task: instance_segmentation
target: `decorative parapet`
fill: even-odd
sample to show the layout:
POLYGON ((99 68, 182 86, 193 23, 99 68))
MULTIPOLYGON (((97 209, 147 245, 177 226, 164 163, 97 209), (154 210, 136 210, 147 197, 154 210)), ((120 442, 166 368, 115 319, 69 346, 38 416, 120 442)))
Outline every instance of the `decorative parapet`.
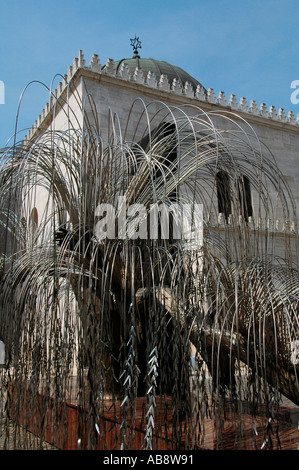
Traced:
POLYGON ((84 55, 82 51, 83 50, 79 50, 78 66, 80 68, 85 67, 85 62, 84 55))
POLYGON ((220 91, 218 97, 218 104, 221 106, 227 106, 227 101, 225 95, 226 94, 222 91, 220 91))
POLYGON ((251 100, 249 108, 249 112, 255 115, 258 115, 259 113, 259 111, 255 100, 251 100))
POLYGON ((131 77, 128 65, 124 62, 121 65, 120 69, 118 73, 118 77, 124 80, 130 80, 131 77))
POLYGON ((116 74, 116 68, 113 59, 109 58, 106 63, 105 68, 104 66, 103 73, 104 73, 108 75, 115 76, 116 74))
POLYGON ((145 84, 152 88, 157 88, 158 84, 158 82, 155 73, 149 71, 146 78, 145 84))
MULTIPOLYGON (((292 111, 290 111, 288 112, 288 116, 287 118, 289 123, 294 124, 296 124, 296 120, 294 115, 292 111)), ((299 114, 297 117, 297 121, 299 124, 299 114)))
POLYGON ((251 230, 258 229, 258 230, 268 232, 266 233, 276 235, 281 235, 282 233, 290 235, 295 235, 297 231, 296 221, 290 221, 279 219, 270 220, 269 218, 265 218, 260 216, 255 218, 250 216, 245 223, 243 216, 234 214, 230 214, 226 220, 224 213, 217 213, 213 211, 209 214, 209 217, 207 221, 210 227, 221 229, 234 228, 242 226, 246 223, 247 228, 251 230))
POLYGON ((200 85, 198 85, 195 92, 195 97, 200 100, 202 101, 206 101, 206 92, 204 88, 200 85))
POLYGON ((285 114, 285 112, 283 108, 281 108, 279 109, 278 120, 279 120, 283 122, 287 122, 287 118, 285 114))
POLYGON ((268 113, 266 104, 265 103, 261 103, 260 107, 260 111, 259 112, 260 116, 268 118, 266 117, 268 117, 268 113))
POLYGON ((93 71, 97 73, 101 73, 101 69, 102 69, 99 58, 97 54, 93 54, 90 61, 89 66, 89 68, 93 71))
POLYGON ((45 106, 38 118, 25 137, 28 140, 33 136, 37 128, 40 126, 51 110, 56 101, 64 91, 74 76, 78 69, 86 69, 98 74, 102 74, 128 81, 132 81, 150 88, 157 89, 200 101, 209 103, 234 110, 293 125, 299 125, 299 112, 296 118, 291 110, 286 114, 283 108, 279 108, 278 113, 273 105, 267 109, 266 103, 261 103, 259 109, 255 100, 251 100, 249 106, 245 97, 241 97, 239 104, 235 95, 231 94, 228 101, 224 92, 220 91, 217 98, 213 88, 209 88, 207 92, 200 84, 195 90, 190 82, 186 82, 183 87, 176 78, 170 83, 166 75, 161 75, 159 79, 153 72, 148 72, 146 78, 140 69, 136 68, 132 76, 127 65, 124 61, 117 72, 114 59, 108 59, 104 67, 101 64, 97 54, 93 54, 87 67, 82 50, 80 50, 78 57, 74 58, 73 64, 69 66, 66 74, 53 92, 49 102, 45 106))
POLYGON ((194 98, 194 91, 193 87, 190 82, 186 81, 185 84, 183 92, 185 93, 183 94, 189 98, 194 98))
POLYGON ((229 103, 229 107, 230 107, 235 110, 239 109, 238 108, 238 102, 236 96, 233 94, 230 95, 229 103))
POLYGON ((249 112, 249 107, 248 109, 247 101, 245 97, 242 97, 240 100, 240 102, 239 107, 240 111, 247 113, 249 112))
POLYGON ((172 81, 171 91, 175 93, 176 94, 182 94, 183 92, 181 84, 178 79, 174 78, 173 83, 172 81))
POLYGON ((276 120, 277 120, 277 113, 275 107, 276 106, 270 106, 269 111, 269 118, 276 120))
POLYGON ((163 74, 162 74, 159 81, 158 85, 158 89, 159 88, 165 91, 169 92, 170 90, 170 83, 168 78, 167 75, 163 74))
POLYGON ((213 104, 217 104, 217 99, 213 88, 209 88, 208 90, 207 97, 207 101, 213 104))
POLYGON ((74 71, 75 71, 72 66, 70 66, 68 67, 67 76, 67 82, 69 82, 72 78, 73 74, 74 76, 74 71))
POLYGON ((168 78, 165 74, 162 74, 158 83, 158 88, 164 91, 169 92, 170 90, 170 84, 168 78))
POLYGON ((143 73, 141 69, 137 67, 133 75, 133 80, 137 83, 141 84, 145 84, 145 78, 143 73))

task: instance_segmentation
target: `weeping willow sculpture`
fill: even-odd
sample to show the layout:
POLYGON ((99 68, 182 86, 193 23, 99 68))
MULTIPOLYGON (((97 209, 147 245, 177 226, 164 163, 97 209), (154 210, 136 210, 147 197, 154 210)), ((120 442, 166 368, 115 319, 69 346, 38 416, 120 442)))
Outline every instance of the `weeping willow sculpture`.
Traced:
POLYGON ((161 103, 146 105, 140 100, 134 106, 123 129, 117 115, 110 116, 108 140, 101 137, 95 113, 84 113, 84 123, 81 127, 70 120, 66 131, 47 129, 37 137, 7 149, 3 155, 0 172, 2 247, 0 334, 6 350, 7 409, 14 420, 24 425, 30 423, 42 440, 47 430, 47 413, 51 410, 52 429, 58 430, 55 445, 64 441, 68 425, 66 402, 77 406, 76 445, 88 448, 159 448, 163 439, 167 448, 201 448, 205 439, 205 420, 209 416, 221 436, 221 425, 216 426, 225 402, 250 403, 253 415, 259 404, 279 403, 281 393, 299 405, 297 345, 298 323, 298 283, 296 214, 292 196, 269 151, 260 144, 249 125, 232 115, 207 114, 197 107, 171 108, 161 103), (150 208, 163 205, 169 208, 178 201, 188 204, 193 214, 197 203, 202 209, 202 245, 194 249, 183 240, 172 236, 177 215, 170 217, 170 236, 136 237, 136 227, 154 228, 149 220, 150 208), (98 236, 99 204, 116 208, 114 220, 119 221, 120 212, 133 206, 146 208, 142 220, 133 215, 126 222, 122 236, 116 236, 116 227, 105 227, 114 235, 102 239, 98 236), (276 235, 275 224, 278 217, 284 224, 284 232, 276 235), (140 442, 136 445, 138 425, 143 430, 140 442), (125 208, 118 205, 120 200, 125 201, 125 208))

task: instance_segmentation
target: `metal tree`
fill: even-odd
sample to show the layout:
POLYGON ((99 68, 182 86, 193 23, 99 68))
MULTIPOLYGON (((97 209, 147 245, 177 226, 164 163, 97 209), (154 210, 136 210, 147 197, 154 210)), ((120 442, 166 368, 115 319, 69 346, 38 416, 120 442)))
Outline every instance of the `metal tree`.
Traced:
MULTIPOLYGON (((82 128, 70 120, 68 131, 47 130, 35 139, 8 148, 3 155, 0 176, 2 230, 6 240, 2 256, 0 339, 5 343, 8 379, 19 390, 26 388, 33 401, 39 392, 45 397, 45 408, 51 396, 57 406, 65 402, 75 386, 77 406, 88 410, 89 431, 88 448, 95 447, 100 418, 109 397, 112 404, 121 401, 120 434, 115 446, 130 448, 134 439, 134 425, 137 398, 144 395, 146 428, 143 448, 153 448, 158 403, 157 397, 171 398, 168 406, 173 415, 172 442, 179 447, 184 423, 192 422, 193 432, 186 437, 189 447, 196 447, 204 437, 203 424, 206 407, 220 408, 224 399, 231 398, 252 403, 268 403, 282 393, 299 405, 297 345, 298 323, 298 268, 295 255, 298 242, 295 210, 292 196, 269 151, 259 142, 250 126, 230 115, 207 114, 197 107, 172 108, 157 102, 139 109, 139 120, 132 133, 131 119, 138 109, 135 102, 129 115, 126 128, 121 130, 117 116, 110 116, 110 134, 107 142, 102 141, 96 119, 89 115, 82 128), (202 205, 203 237, 201 246, 194 249, 184 239, 172 236, 178 215, 170 215, 170 235, 164 238, 160 227, 155 238, 148 237, 152 207, 172 208, 175 203, 186 204, 194 215, 195 204, 202 205), (112 230, 109 237, 99 239, 99 205, 116 208, 116 219, 130 208, 135 209, 122 227, 126 232, 118 236, 112 230), (284 219, 285 231, 278 248, 274 227, 278 215, 284 219), (141 226, 147 229, 145 237, 137 237, 141 226), (136 216, 140 207, 146 210, 136 216)), ((21 399, 14 401, 15 416, 23 405, 21 399)), ((64 423, 57 411, 56 425, 63 428, 64 423)))

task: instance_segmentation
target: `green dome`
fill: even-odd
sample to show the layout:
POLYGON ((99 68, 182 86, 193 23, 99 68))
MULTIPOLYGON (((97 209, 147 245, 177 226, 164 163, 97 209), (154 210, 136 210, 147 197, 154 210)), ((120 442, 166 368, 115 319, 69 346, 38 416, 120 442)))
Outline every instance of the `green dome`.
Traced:
POLYGON ((203 90, 206 91, 204 87, 198 81, 185 71, 179 67, 173 65, 165 61, 160 61, 150 58, 141 58, 138 56, 128 59, 122 59, 115 62, 117 72, 123 63, 127 63, 131 75, 133 75, 137 67, 142 70, 145 77, 146 77, 149 71, 154 72, 158 81, 162 74, 167 75, 170 85, 175 77, 183 88, 187 80, 193 87, 195 91, 199 84, 203 90))

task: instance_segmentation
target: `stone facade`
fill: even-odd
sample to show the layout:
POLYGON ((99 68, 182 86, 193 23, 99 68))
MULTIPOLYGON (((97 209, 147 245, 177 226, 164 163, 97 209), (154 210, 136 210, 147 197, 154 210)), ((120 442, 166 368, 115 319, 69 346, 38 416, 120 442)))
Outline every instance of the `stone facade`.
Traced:
MULTIPOLYGON (((206 90, 199 84, 196 89, 188 81, 183 86, 175 79, 170 83, 165 73, 158 77, 151 71, 145 76, 140 68, 136 67, 135 73, 131 74, 125 61, 121 62, 121 66, 117 71, 116 64, 111 58, 107 60, 105 66, 101 64, 98 55, 93 54, 88 66, 81 50, 79 56, 73 61, 62 81, 52 93, 51 98, 28 133, 25 139, 33 138, 49 127, 61 130, 67 130, 70 117, 75 127, 82 124, 83 114, 95 122, 103 139, 107 141, 110 127, 115 120, 122 129, 126 129, 126 140, 137 139, 141 137, 136 129, 142 108, 148 105, 149 120, 158 112, 160 102, 173 107, 189 106, 188 113, 192 114, 192 106, 196 105, 196 113, 200 109, 205 113, 214 113, 214 120, 216 127, 220 120, 216 114, 228 115, 228 120, 221 119, 221 126, 235 127, 231 120, 237 121, 238 125, 252 135, 256 134, 262 146, 263 151, 275 161, 292 193, 298 208, 299 196, 299 172, 298 168, 299 136, 299 114, 295 117, 292 112, 287 113, 282 109, 277 110, 271 105, 268 109, 264 102, 259 105, 253 100, 248 103, 244 96, 239 101, 234 94, 227 98, 222 90, 217 96, 212 88, 206 90)), ((280 208, 275 219, 271 221, 275 231, 282 232, 286 230, 280 208)), ((291 214, 287 229, 293 232, 299 214, 297 209, 297 217, 291 214)), ((273 199, 277 196, 274 190, 273 199)))

